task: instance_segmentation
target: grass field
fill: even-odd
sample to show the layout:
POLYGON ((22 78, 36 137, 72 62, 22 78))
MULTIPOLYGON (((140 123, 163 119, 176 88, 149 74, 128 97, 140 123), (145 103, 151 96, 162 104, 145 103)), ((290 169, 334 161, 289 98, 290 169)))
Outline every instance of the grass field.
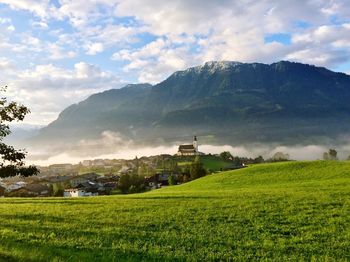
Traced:
MULTIPOLYGON (((231 166, 234 164, 230 161, 225 161, 219 157, 218 156, 210 155, 203 155, 205 156, 201 156, 200 159, 205 169, 212 171, 219 171, 231 166)), ((178 164, 180 167, 188 165, 190 165, 194 159, 194 157, 181 157, 177 157, 179 162, 178 163, 178 164), (182 161, 181 158, 183 159, 182 161)))
POLYGON ((189 260, 193 261, 228 260, 246 261, 251 260, 278 261, 350 261, 350 162, 319 162, 292 162, 256 165, 243 169, 210 175, 183 185, 170 187, 142 194, 71 199, 54 198, 44 199, 0 199, 0 260, 9 261, 147 261, 167 260, 178 261, 189 260))

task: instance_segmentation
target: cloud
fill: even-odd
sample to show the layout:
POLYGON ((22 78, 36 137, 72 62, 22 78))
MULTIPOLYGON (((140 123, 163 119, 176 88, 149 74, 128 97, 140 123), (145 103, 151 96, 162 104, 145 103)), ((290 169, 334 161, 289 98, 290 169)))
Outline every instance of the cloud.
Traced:
POLYGON ((90 43, 88 44, 87 44, 85 48, 87 49, 86 54, 91 55, 97 55, 95 54, 99 53, 103 52, 104 48, 103 44, 101 43, 90 43))
MULTIPOLYGON (((344 0, 307 0, 303 1, 275 0, 252 1, 220 0, 216 1, 184 0, 165 1, 161 0, 127 0, 96 0, 92 1, 74 0, 0 0, 1 7, 14 10, 10 17, 0 17, 0 56, 12 62, 12 68, 0 73, 2 77, 16 83, 24 92, 29 90, 22 80, 41 87, 44 94, 60 86, 66 88, 65 92, 73 92, 74 98, 64 101, 77 102, 84 96, 80 94, 85 90, 100 90, 102 85, 109 87, 116 83, 108 75, 111 70, 131 81, 156 83, 163 80, 173 72, 214 60, 232 60, 244 62, 274 62, 280 60, 290 60, 334 68, 340 68, 347 72, 350 59, 350 5, 344 0), (91 70, 99 76, 90 82, 83 82, 84 70, 91 70), (283 42, 273 37, 277 35, 286 35, 292 41, 283 42), (79 61, 96 64, 95 70, 83 64, 79 67, 79 61), (23 11, 30 12, 32 18, 26 23, 27 16, 23 15, 23 11), (96 67, 107 75, 100 76, 96 67), (35 79, 31 74, 40 77, 35 79), (19 77, 14 79, 16 72, 19 77), (101 83, 98 88, 95 83, 101 83), (45 70, 49 71, 44 77, 45 70)), ((41 107, 46 120, 54 112, 41 107)), ((1 60, 1 67, 9 69, 9 64, 1 60)), ((63 97, 58 95, 56 103, 62 105, 67 104, 58 100, 63 97)))
MULTIPOLYGON (((199 64, 212 60, 232 60, 246 62, 274 62, 278 60, 288 59, 330 67, 349 61, 348 33, 345 27, 340 29, 333 25, 325 26, 335 14, 340 14, 342 18, 350 19, 345 13, 340 11, 340 7, 348 8, 340 1, 299 1, 292 3, 288 1, 233 1, 229 0, 213 1, 181 0, 175 1, 145 0, 141 6, 137 0, 119 2, 116 8, 116 14, 120 16, 133 16, 147 25, 150 32, 172 43, 166 47, 157 45, 159 41, 157 40, 135 51, 122 50, 113 54, 112 59, 122 59, 130 61, 124 70, 139 70, 139 81, 147 81, 156 82, 168 75, 170 71, 192 66, 194 61, 199 64), (273 41, 267 44, 264 40, 267 34, 289 33, 294 40, 302 37, 311 39, 312 45, 295 41, 287 45, 273 41), (175 39, 184 35, 192 40, 185 50, 181 49, 174 45, 175 39), (314 32, 310 33, 297 25, 300 20, 311 25, 314 32), (148 51, 158 53, 154 55, 143 55, 148 51)), ((183 38, 181 43, 187 43, 183 38)))
POLYGON ((6 72, 9 73, 14 73, 14 71, 16 68, 15 64, 10 60, 6 58, 1 58, 0 56, 0 71, 6 72))
POLYGON ((49 27, 47 23, 43 21, 32 21, 32 25, 34 28, 43 29, 48 29, 49 27))
POLYGON ((50 1, 48 0, 0 0, 0 3, 9 5, 12 9, 19 10, 24 10, 29 11, 39 17, 44 18, 48 17, 49 13, 48 12, 50 5, 50 1))
MULTIPOLYGON (((127 140, 118 133, 109 131, 103 131, 99 139, 82 140, 74 144, 65 145, 61 148, 50 147, 49 150, 43 148, 39 151, 29 148, 29 154, 26 161, 30 164, 43 165, 47 165, 55 163, 72 163, 76 164, 84 160, 91 159, 132 159, 136 157, 160 155, 161 154, 168 154, 173 155, 177 153, 178 148, 178 144, 160 144, 149 147, 145 146, 141 147, 131 140, 127 140)), ((207 154, 219 154, 224 151, 229 151, 232 155, 242 157, 254 158, 261 155, 266 159, 271 158, 276 152, 282 152, 289 155, 291 160, 313 160, 322 159, 324 151, 326 152, 331 148, 337 148, 339 159, 346 159, 350 153, 350 145, 348 139, 346 143, 333 145, 304 145, 286 146, 275 144, 250 144, 236 146, 226 145, 214 145, 206 144, 198 146, 200 151, 207 154)))
POLYGON ((77 53, 73 51, 67 51, 62 47, 57 44, 48 43, 48 48, 46 49, 49 53, 49 58, 53 60, 58 60, 66 58, 73 58, 77 56, 77 53))
POLYGON ((115 88, 120 88, 123 84, 119 78, 110 72, 101 70, 99 67, 84 62, 80 62, 75 64, 73 69, 70 70, 50 64, 37 65, 30 69, 19 71, 8 83, 8 95, 13 99, 29 106, 32 113, 24 120, 28 123, 47 124, 55 119, 60 111, 71 104, 75 103, 84 99, 89 95, 104 90, 115 88))
POLYGON ((329 67, 344 63, 350 60, 350 28, 348 23, 338 25, 323 25, 307 30, 304 32, 293 35, 292 40, 296 47, 295 50, 286 55, 286 58, 292 60, 307 63, 315 64, 321 66, 325 66, 329 67))
POLYGON ((125 49, 117 52, 112 55, 112 60, 120 60, 130 62, 123 68, 126 73, 134 70, 141 71, 138 78, 139 82, 143 82, 156 83, 162 80, 166 76, 178 70, 182 70, 191 65, 196 65, 199 61, 194 57, 188 54, 189 47, 184 41, 182 45, 177 45, 172 41, 159 38, 137 50, 130 51, 125 49))

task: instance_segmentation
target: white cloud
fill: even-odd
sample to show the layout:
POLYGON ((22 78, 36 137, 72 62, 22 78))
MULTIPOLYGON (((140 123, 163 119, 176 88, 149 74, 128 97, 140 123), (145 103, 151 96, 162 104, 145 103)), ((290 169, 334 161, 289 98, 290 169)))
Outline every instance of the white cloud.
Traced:
POLYGON ((72 25, 77 28, 86 26, 90 22, 100 18, 102 16, 101 11, 101 7, 104 12, 108 12, 116 5, 116 1, 104 0, 85 1, 83 0, 60 0, 60 6, 57 10, 57 12, 52 14, 53 17, 64 19, 62 18, 68 18, 72 25))
POLYGON ((121 87, 123 84, 121 80, 110 72, 101 70, 99 67, 82 62, 74 64, 74 69, 70 70, 55 66, 53 64, 39 65, 26 70, 20 71, 8 81, 8 96, 30 107, 32 113, 25 119, 25 123, 40 124, 47 124, 56 118, 59 112, 68 106, 84 99, 89 95, 104 90, 121 87))
POLYGON ((43 21, 34 21, 33 20, 32 25, 34 28, 44 29, 48 29, 49 27, 47 23, 43 21))
POLYGON ((89 43, 91 44, 87 44, 85 47, 87 51, 86 50, 86 54, 91 55, 97 55, 95 54, 103 52, 104 48, 103 44, 101 43, 89 43))
POLYGON ((295 46, 294 50, 290 51, 286 56, 286 58, 296 61, 324 66, 328 67, 337 65, 349 61, 350 57, 350 28, 347 23, 340 25, 321 25, 321 26, 312 28, 301 33, 293 34, 292 41, 295 46))
POLYGON ((319 66, 323 66, 328 67, 331 65, 335 65, 348 61, 349 57, 349 54, 345 55, 344 54, 343 52, 339 51, 334 51, 318 49, 315 49, 311 47, 312 48, 305 49, 288 54, 286 57, 289 60, 306 63, 315 64, 319 66))
POLYGON ((0 3, 9 5, 11 8, 19 10, 26 10, 31 12, 37 16, 44 18, 48 17, 49 13, 48 12, 50 4, 50 0, 0 0, 0 3))
MULTIPOLYGON (((203 63, 210 60, 233 60, 245 62, 273 62, 277 60, 287 59, 335 68, 350 61, 350 5, 344 0, 300 0, 296 1, 282 0, 243 1, 229 0, 208 1, 196 0, 176 0, 172 1, 154 0, 96 0, 92 1, 80 0, 0 0, 0 4, 4 4, 14 10, 25 10, 33 14, 29 30, 24 32, 15 28, 10 18, 0 17, 0 55, 8 60, 0 60, 0 68, 10 68, 8 62, 15 58, 17 64, 3 73, 16 85, 17 90, 24 88, 23 95, 31 95, 29 86, 39 87, 36 95, 50 96, 46 91, 62 87, 66 95, 71 91, 75 99, 65 99, 60 105, 79 100, 84 96, 84 90, 99 90, 102 85, 112 86, 120 80, 104 69, 106 54, 113 53, 110 63, 116 63, 115 72, 137 78, 139 82, 159 82, 175 71, 203 63), (95 57, 87 57, 97 65, 93 66, 83 63, 76 63, 74 69, 68 69, 58 65, 75 63, 68 59, 74 58, 79 61, 79 55, 87 54, 95 57), (280 33, 291 36, 290 44, 276 41, 265 42, 265 37, 280 33), (51 29, 54 22, 62 26, 51 29), (13 77, 15 71, 18 77, 13 77)), ((48 114, 44 118, 48 119, 56 114, 56 109, 43 110, 48 114)), ((58 95, 57 101, 63 97, 58 95)))
POLYGON ((77 53, 73 51, 65 51, 64 48, 63 48, 57 44, 55 44, 49 43, 48 46, 47 50, 49 53, 49 58, 55 60, 57 60, 67 58, 71 58, 76 57, 77 53))
POLYGON ((139 80, 155 82, 160 80, 169 74, 171 70, 175 70, 190 66, 195 62, 199 64, 210 60, 233 60, 245 62, 273 62, 284 59, 290 59, 312 63, 323 66, 332 66, 350 60, 348 52, 339 49, 349 47, 348 33, 345 26, 340 31, 333 26, 324 26, 329 23, 330 16, 339 13, 349 19, 344 13, 339 11, 339 6, 344 6, 342 1, 332 1, 331 5, 327 0, 309 1, 297 1, 292 3, 286 0, 278 1, 243 1, 223 0, 219 1, 179 0, 175 1, 145 0, 141 5, 137 0, 121 1, 117 6, 115 14, 123 16, 133 16, 147 24, 149 32, 159 36, 166 37, 171 44, 166 47, 157 46, 158 40, 137 50, 121 50, 113 54, 112 59, 130 61, 125 70, 139 70, 139 80), (277 42, 265 43, 266 34, 285 33, 292 35, 293 40, 290 45, 277 42), (189 41, 181 38, 180 43, 192 44, 192 48, 182 49, 175 45, 176 39, 185 35, 189 41), (298 22, 309 23, 314 31, 310 36, 306 29, 297 27, 298 22), (313 43, 312 47, 298 42, 297 38, 307 40, 313 43), (193 49, 198 43, 199 48, 194 55, 193 49), (153 56, 142 53, 159 52, 153 56), (316 47, 317 41, 321 42, 321 47, 316 47))
POLYGON ((8 73, 10 72, 14 73, 12 72, 14 71, 16 67, 14 63, 10 60, 9 59, 0 57, 0 71, 8 73))
POLYGON ((165 76, 169 75, 175 71, 184 69, 190 65, 194 65, 199 62, 194 57, 189 55, 188 49, 189 47, 185 45, 176 46, 172 41, 159 38, 154 41, 136 50, 130 51, 125 49, 113 54, 112 59, 115 60, 124 60, 130 62, 123 68, 126 73, 134 70, 141 71, 138 78, 139 82, 144 82, 155 83, 163 80, 165 76))
POLYGON ((15 31, 15 27, 12 25, 11 25, 7 27, 7 30, 12 32, 15 31))

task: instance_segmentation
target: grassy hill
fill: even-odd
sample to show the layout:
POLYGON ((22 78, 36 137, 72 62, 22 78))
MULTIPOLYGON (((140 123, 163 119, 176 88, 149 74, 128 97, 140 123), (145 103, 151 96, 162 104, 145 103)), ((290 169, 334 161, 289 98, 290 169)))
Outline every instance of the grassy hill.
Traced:
POLYGON ((350 254, 350 162, 293 162, 255 165, 244 169, 219 173, 179 186, 170 187, 142 194, 74 199, 53 198, 49 199, 0 199, 0 260, 9 261, 21 260, 26 261, 111 261, 170 260, 174 261, 193 260, 222 260, 311 261, 349 261, 350 254))
MULTIPOLYGON (((221 157, 213 155, 204 155, 199 157, 205 169, 209 171, 219 171, 229 167, 233 167, 233 162, 223 160, 221 157)), ((196 156, 176 156, 175 155, 174 160, 178 162, 178 164, 180 167, 184 166, 189 165, 194 161, 195 157, 196 156)))

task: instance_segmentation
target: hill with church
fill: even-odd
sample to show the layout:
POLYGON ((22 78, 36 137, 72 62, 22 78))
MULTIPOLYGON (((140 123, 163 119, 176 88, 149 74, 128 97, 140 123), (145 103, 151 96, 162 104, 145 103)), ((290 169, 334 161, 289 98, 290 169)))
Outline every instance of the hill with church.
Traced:
POLYGON ((65 109, 56 120, 41 130, 39 135, 34 139, 35 143, 51 141, 50 144, 97 138, 106 130, 118 133, 123 139, 135 141, 142 145, 153 145, 170 142, 187 141, 194 133, 202 137, 204 143, 231 143, 276 142, 290 144, 322 143, 350 133, 350 76, 343 73, 337 73, 321 67, 285 61, 269 64, 231 62, 208 62, 203 65, 176 72, 157 85, 144 84, 130 85, 120 89, 114 89, 93 95, 81 102, 65 109))

